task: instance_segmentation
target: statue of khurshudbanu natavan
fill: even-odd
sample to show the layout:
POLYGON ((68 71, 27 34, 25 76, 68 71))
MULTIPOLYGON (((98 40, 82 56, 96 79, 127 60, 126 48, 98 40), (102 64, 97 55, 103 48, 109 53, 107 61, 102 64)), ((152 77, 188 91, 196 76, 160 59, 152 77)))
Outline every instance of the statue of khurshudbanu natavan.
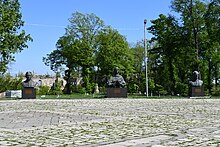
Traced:
POLYGON ((25 88, 27 87, 31 87, 35 88, 36 87, 36 83, 32 80, 32 73, 30 72, 26 72, 25 76, 26 78, 26 80, 22 82, 22 86, 25 88))
POLYGON ((111 76, 107 83, 109 87, 116 88, 120 88, 125 86, 126 84, 126 82, 125 82, 123 77, 119 74, 119 69, 117 66, 114 70, 114 73, 112 77, 111 76))
POLYGON ((189 81, 189 84, 192 86, 197 87, 201 87, 203 83, 202 79, 201 81, 200 73, 198 71, 194 71, 193 74, 193 81, 189 81))

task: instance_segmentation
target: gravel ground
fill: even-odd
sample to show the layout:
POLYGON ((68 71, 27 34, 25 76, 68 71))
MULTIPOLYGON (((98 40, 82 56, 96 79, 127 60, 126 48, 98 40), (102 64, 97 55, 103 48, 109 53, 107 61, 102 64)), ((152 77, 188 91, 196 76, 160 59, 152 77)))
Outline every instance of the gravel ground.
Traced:
POLYGON ((104 99, 70 100, 40 100, 20 100, 0 101, 0 146, 40 146, 44 147, 53 146, 70 146, 95 147, 99 146, 110 147, 123 147, 128 146, 137 147, 154 146, 152 147, 171 146, 220 146, 220 100, 216 99, 104 99))

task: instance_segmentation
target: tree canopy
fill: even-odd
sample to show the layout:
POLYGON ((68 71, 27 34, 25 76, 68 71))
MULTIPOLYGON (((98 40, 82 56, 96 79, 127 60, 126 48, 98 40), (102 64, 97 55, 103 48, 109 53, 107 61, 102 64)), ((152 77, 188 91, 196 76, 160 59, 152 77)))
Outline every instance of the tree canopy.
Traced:
MULTIPOLYGON (((149 87, 150 93, 156 95, 161 94, 178 95, 176 94, 188 95, 188 81, 191 77, 194 70, 198 70, 201 74, 205 89, 208 89, 207 93, 211 94, 218 91, 219 83, 219 62, 220 58, 219 31, 220 6, 219 0, 202 1, 200 0, 171 0, 171 8, 174 14, 160 14, 157 19, 151 20, 152 25, 147 29, 153 36, 147 44, 149 49, 148 60, 149 87), (212 84, 215 79, 215 86, 212 84)), ((112 27, 104 24, 104 21, 94 14, 83 14, 76 11, 69 20, 69 24, 66 29, 66 32, 57 42, 56 50, 47 55, 44 59, 45 64, 51 67, 55 72, 59 71, 63 68, 67 68, 69 77, 74 73, 83 78, 83 86, 87 92, 90 92, 95 82, 104 87, 108 77, 110 76, 114 67, 119 67, 123 76, 128 83, 127 85, 129 92, 145 92, 145 80, 144 52, 143 41, 139 41, 135 46, 130 46, 125 37, 112 27)))
POLYGON ((218 31, 219 19, 219 13, 215 10, 219 9, 219 1, 212 1, 207 3, 207 1, 193 0, 173 0, 171 4, 172 10, 179 14, 180 17, 170 15, 168 16, 161 14, 158 19, 152 21, 153 25, 147 29, 154 35, 150 41, 157 41, 160 46, 152 49, 152 54, 159 54, 162 64, 157 67, 159 71, 161 67, 166 80, 160 83, 166 89, 168 93, 175 94, 183 92, 184 86, 187 90, 188 80, 192 75, 192 71, 197 70, 201 72, 202 78, 205 82, 205 86, 211 94, 212 80, 219 77, 213 77, 211 72, 219 73, 219 69, 214 66, 218 66, 218 62, 214 62, 213 57, 218 58, 217 54, 219 49, 219 44, 216 44, 216 39, 220 37, 213 32, 218 31))
POLYGON ((67 26, 65 35, 61 37, 57 42, 57 49, 52 52, 42 59, 46 65, 50 66, 55 72, 59 71, 62 67, 67 68, 71 73, 78 72, 79 76, 82 76, 83 80, 83 85, 89 93, 92 91, 92 86, 95 81, 95 76, 99 73, 95 73, 95 70, 98 69, 100 74, 101 73, 107 77, 110 73, 114 66, 119 66, 123 71, 129 72, 131 69, 128 51, 128 44, 125 38, 116 31, 109 26, 105 26, 103 20, 102 20, 94 14, 83 14, 78 12, 74 12, 69 20, 70 24, 67 26), (123 69, 128 69, 124 70, 123 69))
POLYGON ((18 0, 0 0, 0 73, 5 73, 8 67, 8 64, 14 61, 15 61, 15 59, 14 54, 22 51, 23 49, 28 47, 27 42, 32 40, 29 34, 27 35, 24 30, 21 30, 21 28, 24 24, 24 21, 22 21, 22 15, 20 11, 20 4, 18 0))

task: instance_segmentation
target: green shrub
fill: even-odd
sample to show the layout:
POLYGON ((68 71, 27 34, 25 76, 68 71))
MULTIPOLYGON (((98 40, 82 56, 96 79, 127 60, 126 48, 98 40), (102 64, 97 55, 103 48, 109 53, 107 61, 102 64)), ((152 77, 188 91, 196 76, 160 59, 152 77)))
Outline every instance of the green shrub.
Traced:
POLYGON ((156 84, 155 89, 157 91, 158 95, 167 95, 168 93, 164 88, 164 87, 158 84, 156 84))
POLYGON ((50 87, 49 93, 52 95, 61 95, 62 94, 61 83, 57 80, 59 79, 55 80, 55 82, 51 88, 50 87))
POLYGON ((37 88, 37 95, 49 95, 49 93, 50 87, 48 86, 41 86, 37 88))
POLYGON ((188 94, 188 84, 186 84, 178 82, 176 85, 176 93, 182 95, 183 96, 187 96, 188 94))
POLYGON ((137 84, 133 83, 128 83, 127 87, 128 89, 128 93, 138 93, 139 87, 137 84))
POLYGON ((215 87, 214 89, 213 87, 212 94, 214 96, 220 96, 220 87, 215 87))
POLYGON ((5 75, 1 77, 0 78, 0 92, 3 92, 9 90, 21 90, 22 88, 22 83, 21 85, 22 81, 22 77, 17 77, 15 78, 11 76, 8 74, 6 75, 5 75))
POLYGON ((81 88, 79 92, 79 93, 84 94, 86 93, 86 88, 81 88))

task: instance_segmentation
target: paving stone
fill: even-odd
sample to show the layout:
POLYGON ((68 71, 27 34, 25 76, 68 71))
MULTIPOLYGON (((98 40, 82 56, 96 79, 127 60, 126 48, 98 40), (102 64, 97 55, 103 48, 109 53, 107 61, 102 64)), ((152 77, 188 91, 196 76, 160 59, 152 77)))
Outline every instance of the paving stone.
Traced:
POLYGON ((0 101, 0 146, 76 146, 92 147, 97 146, 131 146, 135 147, 150 146, 156 147, 165 146, 220 146, 220 133, 219 129, 220 113, 220 100, 216 99, 101 99, 79 100, 36 100, 20 100, 0 101))

